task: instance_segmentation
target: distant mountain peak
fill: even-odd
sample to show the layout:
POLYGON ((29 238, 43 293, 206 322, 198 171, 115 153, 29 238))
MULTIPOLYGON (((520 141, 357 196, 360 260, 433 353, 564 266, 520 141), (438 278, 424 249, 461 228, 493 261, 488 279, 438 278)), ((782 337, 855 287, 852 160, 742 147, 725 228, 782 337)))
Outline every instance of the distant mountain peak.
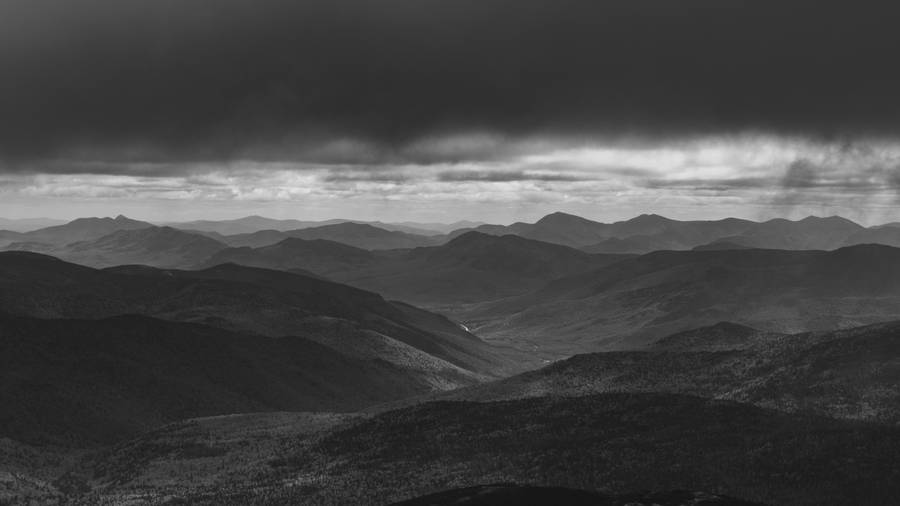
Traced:
POLYGON ((841 224, 847 224, 863 228, 862 226, 853 221, 838 215, 834 215, 823 217, 811 215, 799 220, 799 222, 807 222, 805 223, 814 222, 828 223, 841 224))
POLYGON ((534 224, 544 224, 567 223, 577 222, 598 223, 580 216, 558 211, 547 215, 540 219, 534 224))
POLYGON ((648 214, 646 213, 635 217, 627 221, 631 223, 658 223, 671 222, 675 220, 653 213, 648 214))

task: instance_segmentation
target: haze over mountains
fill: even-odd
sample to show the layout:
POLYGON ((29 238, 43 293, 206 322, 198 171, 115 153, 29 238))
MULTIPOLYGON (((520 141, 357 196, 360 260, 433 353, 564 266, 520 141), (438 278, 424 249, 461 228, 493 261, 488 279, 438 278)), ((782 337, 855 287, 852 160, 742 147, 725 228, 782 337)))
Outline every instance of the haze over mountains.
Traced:
POLYGON ((424 502, 471 496, 501 498, 520 489, 483 487, 492 483, 551 485, 553 497, 588 497, 602 504, 693 504, 705 497, 714 504, 890 504, 900 491, 895 488, 900 424, 900 249, 892 247, 897 226, 863 227, 838 217, 756 222, 735 219, 681 222, 650 214, 608 225, 557 212, 532 224, 484 225, 444 231, 433 224, 275 221, 262 218, 162 225, 125 218, 86 218, 26 232, 6 231, 0 259, 0 404, 17 408, 0 413, 0 500, 69 504, 151 504, 174 498, 194 504, 384 504, 436 493, 424 502))
MULTIPOLYGON (((336 241, 366 249, 391 249, 438 245, 471 230, 492 235, 513 235, 583 249, 589 252, 624 253, 644 253, 661 249, 684 250, 719 243, 765 249, 833 249, 843 246, 870 242, 895 245, 897 241, 895 227, 884 225, 867 228, 840 217, 809 217, 796 221, 781 219, 758 222, 732 218, 710 221, 678 221, 655 215, 642 215, 626 221, 602 223, 563 213, 552 213, 534 223, 516 223, 507 226, 458 222, 453 224, 364 222, 348 220, 305 221, 293 220, 276 220, 255 216, 234 220, 167 223, 161 225, 197 234, 202 234, 231 246, 259 247, 274 244, 286 238, 323 239, 336 241)), ((81 218, 69 223, 25 232, 0 229, 0 237, 5 245, 16 243, 33 244, 37 247, 64 246, 71 242, 96 239, 116 231, 149 227, 151 223, 120 217, 114 218, 81 218)))
POLYGON ((588 273, 559 279, 534 292, 469 308, 461 319, 478 333, 491 339, 509 340, 568 353, 587 350, 639 348, 668 334, 727 320, 770 331, 787 332, 841 328, 900 318, 900 249, 877 245, 859 245, 832 251, 801 251, 748 249, 713 251, 661 251, 626 260, 588 273), (557 314, 567 314, 568 318, 556 318, 557 314))

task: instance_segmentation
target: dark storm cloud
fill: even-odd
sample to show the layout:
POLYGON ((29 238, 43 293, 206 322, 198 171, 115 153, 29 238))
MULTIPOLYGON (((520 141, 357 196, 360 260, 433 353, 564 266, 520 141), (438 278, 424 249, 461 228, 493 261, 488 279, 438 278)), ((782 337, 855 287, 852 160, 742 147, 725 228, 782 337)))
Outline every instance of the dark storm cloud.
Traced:
POLYGON ((895 63, 900 37, 892 2, 843 3, 814 1, 658 0, 378 0, 5 0, 0 5, 0 153, 5 169, 37 170, 36 160, 55 159, 160 164, 247 158, 265 160, 364 161, 402 159, 403 147, 422 137, 480 131, 514 137, 546 134, 577 137, 586 135, 687 136, 751 129, 789 134, 894 136, 900 128, 900 67, 895 63), (358 151, 340 146, 346 138, 363 143, 358 151), (321 151, 321 146, 335 142, 339 148, 321 151))

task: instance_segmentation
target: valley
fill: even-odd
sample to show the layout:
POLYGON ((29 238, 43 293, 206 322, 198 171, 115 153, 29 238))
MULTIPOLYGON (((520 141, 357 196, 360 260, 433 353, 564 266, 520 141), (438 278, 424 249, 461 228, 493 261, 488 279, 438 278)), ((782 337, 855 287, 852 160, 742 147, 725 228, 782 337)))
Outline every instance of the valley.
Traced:
MULTIPOLYGON (((416 233, 400 227, 371 234, 374 225, 343 222, 266 232, 199 223, 206 231, 136 224, 120 218, 95 222, 102 227, 124 225, 108 234, 31 253, 20 243, 0 253, 0 403, 17 409, 0 414, 2 501, 66 504, 385 504, 402 501, 450 501, 473 493, 515 502, 523 490, 593 504, 681 504, 701 498, 711 504, 888 504, 900 491, 875 485, 896 481, 900 415, 900 249, 865 243, 828 249, 760 249, 733 238, 735 247, 718 247, 706 232, 692 237, 711 245, 691 249, 612 253, 576 246, 596 237, 596 226, 583 222, 564 236, 541 235, 547 224, 466 231, 383 249, 416 233), (233 246, 252 237, 277 240, 263 246, 233 246)), ((651 216, 601 229, 635 228, 645 236, 664 233, 675 225, 651 216)), ((818 221, 809 228, 811 238, 795 245, 852 243, 818 221)), ((698 224, 700 230, 731 234, 748 223, 728 220, 698 224)), ((556 234, 567 230, 568 216, 551 216, 556 234)), ((55 231, 32 234, 47 240, 55 231)))

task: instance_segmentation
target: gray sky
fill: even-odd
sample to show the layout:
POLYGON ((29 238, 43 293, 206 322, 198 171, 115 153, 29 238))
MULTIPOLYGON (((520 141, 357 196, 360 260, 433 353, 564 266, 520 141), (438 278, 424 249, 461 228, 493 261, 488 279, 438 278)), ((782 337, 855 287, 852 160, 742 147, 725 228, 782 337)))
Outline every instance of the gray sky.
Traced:
POLYGON ((896 189, 900 183, 900 68, 894 63, 900 39, 891 2, 854 6, 809 1, 751 2, 728 0, 615 0, 603 3, 568 0, 351 0, 307 1, 267 0, 6 0, 0 4, 0 183, 0 215, 8 217, 128 214, 141 219, 222 218, 253 214, 314 219, 336 217, 456 221, 465 218, 499 222, 533 219, 559 209, 606 221, 652 211, 676 218, 768 217, 840 214, 867 223, 900 219, 896 189))

